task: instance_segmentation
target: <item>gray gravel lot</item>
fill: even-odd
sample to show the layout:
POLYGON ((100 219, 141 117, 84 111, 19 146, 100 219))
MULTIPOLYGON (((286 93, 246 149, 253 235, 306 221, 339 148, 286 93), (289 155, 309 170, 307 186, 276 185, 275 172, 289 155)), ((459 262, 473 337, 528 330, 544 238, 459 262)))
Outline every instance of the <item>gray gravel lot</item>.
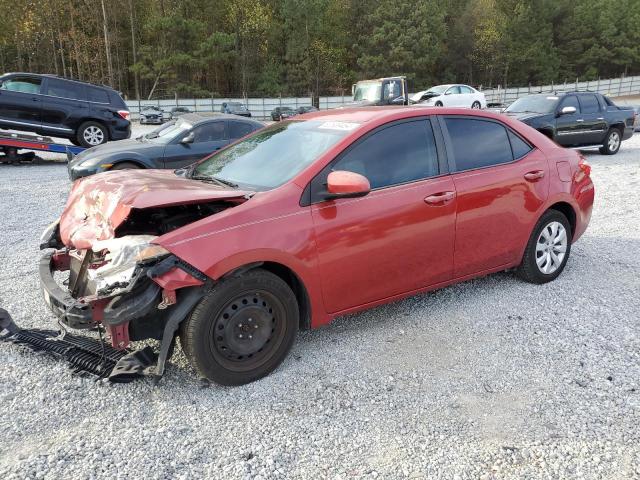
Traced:
MULTIPOLYGON (((200 387, 182 352, 177 348, 167 374, 158 387, 145 380, 125 385, 110 385, 72 376, 64 363, 0 343, 0 478, 254 478, 444 478, 448 479, 505 478, 640 478, 640 188, 640 136, 634 137, 612 158, 588 153, 596 186, 596 205, 589 230, 573 249, 565 273, 556 281, 540 287, 524 283, 505 272, 340 319, 320 330, 301 333, 291 355, 274 374, 256 383, 236 388, 200 387)), ((63 165, 0 167, 0 306, 8 309, 22 326, 49 327, 53 318, 40 298, 37 275, 38 242, 41 231, 60 214, 70 185, 63 165)))

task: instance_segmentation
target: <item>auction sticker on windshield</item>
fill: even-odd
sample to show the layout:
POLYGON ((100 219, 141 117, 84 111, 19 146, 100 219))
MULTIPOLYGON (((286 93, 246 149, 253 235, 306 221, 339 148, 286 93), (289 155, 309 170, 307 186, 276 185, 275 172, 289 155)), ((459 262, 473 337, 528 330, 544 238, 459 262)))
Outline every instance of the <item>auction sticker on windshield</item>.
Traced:
POLYGON ((318 129, 340 130, 345 131, 350 131, 355 129, 360 125, 357 123, 333 121, 325 122, 318 127, 318 129))

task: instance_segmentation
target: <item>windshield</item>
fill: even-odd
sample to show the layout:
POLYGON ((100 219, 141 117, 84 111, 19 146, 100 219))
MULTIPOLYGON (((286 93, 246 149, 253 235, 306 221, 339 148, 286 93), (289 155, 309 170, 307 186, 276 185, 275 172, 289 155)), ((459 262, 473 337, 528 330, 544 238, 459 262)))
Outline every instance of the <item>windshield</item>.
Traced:
POLYGON ((163 125, 159 128, 145 135, 143 138, 147 141, 160 144, 167 144, 180 135, 182 135, 192 128, 190 124, 181 120, 168 123, 163 125))
POLYGON ((235 184, 247 189, 256 190, 268 190, 280 186, 295 176, 353 130, 360 125, 356 123, 339 122, 305 121, 303 122, 286 122, 273 125, 209 157, 196 165, 191 173, 191 177, 216 178, 228 184, 235 184))
POLYGON ((554 112, 560 98, 556 96, 535 95, 518 99, 509 106, 505 111, 519 113, 528 112, 545 114, 554 112))
POLYGON ((376 101, 380 100, 381 96, 381 92, 382 86, 380 82, 365 82, 356 84, 356 87, 354 95, 354 101, 376 101))
POLYGON ((431 88, 424 93, 429 93, 442 94, 450 87, 447 85, 442 85, 440 86, 436 86, 431 88))

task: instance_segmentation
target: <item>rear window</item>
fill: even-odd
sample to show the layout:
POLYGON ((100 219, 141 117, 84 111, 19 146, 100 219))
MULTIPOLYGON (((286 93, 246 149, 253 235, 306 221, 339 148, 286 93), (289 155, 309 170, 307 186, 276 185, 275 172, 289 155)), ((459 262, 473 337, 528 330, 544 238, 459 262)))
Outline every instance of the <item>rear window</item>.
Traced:
POLYGON ((47 82, 46 95, 53 96, 61 98, 77 100, 84 100, 83 86, 78 84, 52 78, 49 78, 47 82))
POLYGON ((445 122, 453 148, 456 167, 456 171, 463 171, 507 163, 513 161, 513 156, 509 139, 506 128, 500 124, 495 122, 465 118, 446 117, 445 122))
POLYGON ((86 86, 87 97, 88 101, 99 103, 103 103, 107 104, 110 103, 109 95, 105 90, 95 87, 90 86, 86 86))
POLYGON ((514 159, 519 159, 523 157, 532 150, 531 146, 517 135, 509 130, 508 132, 509 138, 511 145, 514 159))
POLYGON ((600 107, 599 106, 598 101, 595 95, 581 95, 579 98, 581 106, 581 111, 585 114, 592 113, 596 113, 600 111, 600 107))

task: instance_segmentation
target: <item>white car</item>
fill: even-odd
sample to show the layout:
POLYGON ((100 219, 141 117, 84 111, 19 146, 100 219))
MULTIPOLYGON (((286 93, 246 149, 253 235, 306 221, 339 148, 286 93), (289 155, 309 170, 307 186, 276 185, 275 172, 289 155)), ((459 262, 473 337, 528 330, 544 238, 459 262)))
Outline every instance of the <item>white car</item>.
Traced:
POLYGON ((437 106, 473 108, 476 109, 486 108, 486 100, 483 93, 467 85, 457 84, 442 85, 435 86, 425 91, 419 92, 411 96, 412 102, 422 104, 437 106))

